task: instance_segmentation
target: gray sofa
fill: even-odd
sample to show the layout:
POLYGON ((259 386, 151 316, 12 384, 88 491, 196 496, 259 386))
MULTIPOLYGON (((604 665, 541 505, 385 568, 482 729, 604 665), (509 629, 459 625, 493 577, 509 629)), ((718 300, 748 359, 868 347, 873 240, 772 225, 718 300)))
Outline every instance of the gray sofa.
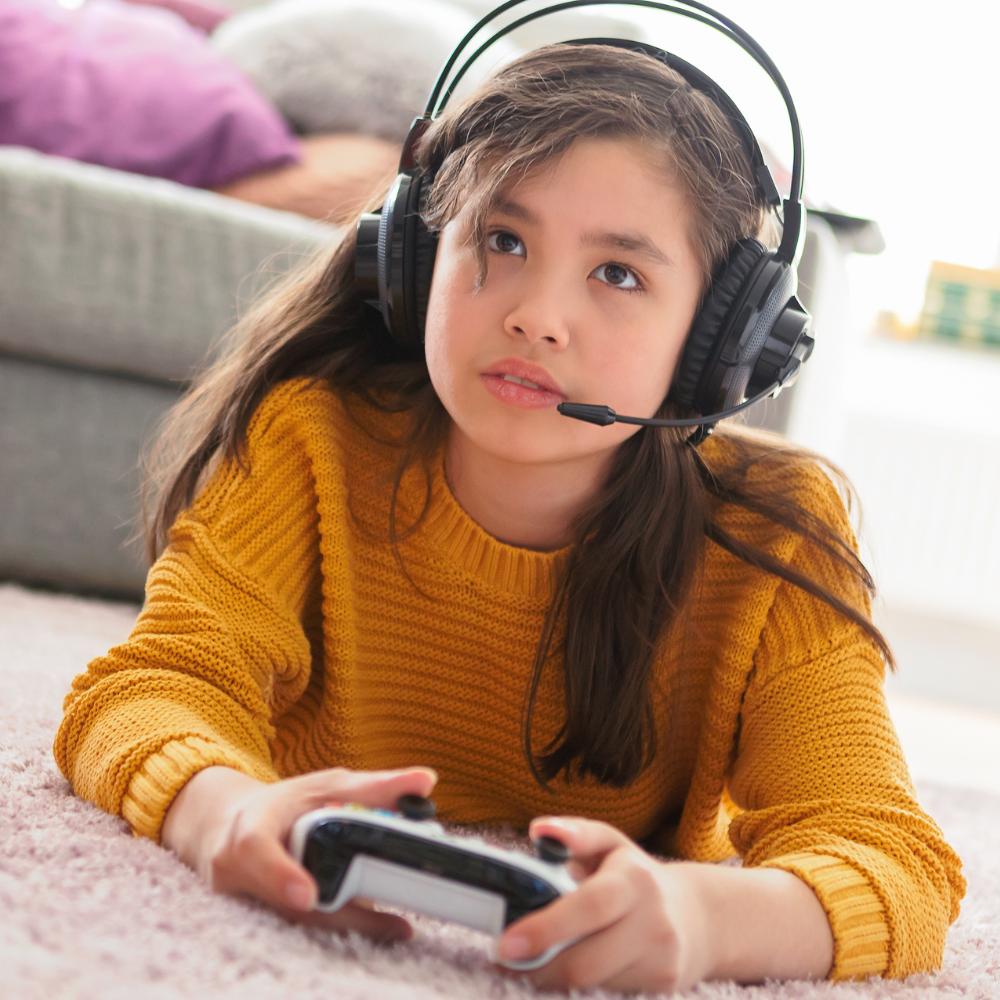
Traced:
POLYGON ((0 576, 70 589, 134 597, 141 595, 146 569, 135 533, 139 482, 136 457, 159 419, 204 360, 212 344, 263 286, 338 236, 336 228, 163 181, 68 161, 13 147, 0 147, 0 576))
MULTIPOLYGON (((22 149, 0 147, 0 577, 80 591, 140 597, 146 573, 142 546, 136 537, 139 487, 138 456, 160 418, 206 358, 212 345, 253 297, 302 258, 338 238, 336 228, 171 183, 53 158, 22 149)), ((800 275, 802 300, 814 310, 822 346, 844 334, 823 286, 843 287, 843 256, 850 251, 879 252, 882 238, 873 222, 832 214, 812 214, 800 275)), ((796 388, 749 410, 748 423, 786 430, 796 388)))

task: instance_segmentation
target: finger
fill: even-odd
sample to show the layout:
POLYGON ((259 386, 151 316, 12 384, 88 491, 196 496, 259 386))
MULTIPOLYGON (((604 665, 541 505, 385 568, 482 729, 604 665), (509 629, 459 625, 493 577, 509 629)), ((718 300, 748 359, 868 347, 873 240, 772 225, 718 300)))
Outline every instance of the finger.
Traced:
POLYGON ((576 870, 588 875, 593 873, 607 854, 619 847, 635 844, 624 833, 607 823, 575 817, 538 817, 529 824, 529 836, 533 839, 545 836, 559 840, 569 849, 576 870))
POLYGON ((332 914, 311 910, 318 898, 318 887, 311 874, 290 856, 282 843, 269 833, 263 817, 248 809, 236 819, 227 842, 212 860, 211 882, 212 889, 235 895, 249 895, 261 900, 287 918, 337 930, 356 930, 378 940, 405 940, 412 936, 412 929, 406 920, 393 914, 379 912, 351 902, 332 914))
POLYGON ((310 910, 315 904, 318 897, 318 888, 312 876, 290 856, 283 845, 259 817, 243 814, 236 820, 227 843, 212 857, 210 879, 213 890, 236 894, 247 894, 255 896, 274 908, 301 912, 310 910))
POLYGON ((338 768, 310 773, 283 783, 290 788, 303 789, 310 803, 324 803, 328 801, 345 802, 350 801, 374 807, 394 806, 397 798, 403 794, 429 795, 437 781, 437 773, 432 769, 424 766, 405 769, 376 771, 354 771, 338 768))
POLYGON ((562 897, 538 911, 512 923, 498 941, 497 953, 500 960, 520 960, 539 955, 553 945, 594 934, 620 920, 637 905, 637 880, 621 865, 612 863, 612 854, 607 864, 596 874, 583 883, 576 891, 562 897))
POLYGON ((539 990, 586 989, 593 986, 623 990, 640 988, 649 990, 649 980, 637 982, 633 977, 645 971, 642 966, 644 939, 641 927, 637 926, 634 915, 631 911, 621 919, 563 951, 550 962, 530 974, 531 983, 539 990))
POLYGON ((412 768, 398 771, 351 771, 344 769, 332 769, 316 772, 273 785, 274 793, 267 806, 268 824, 278 839, 284 840, 295 821, 305 813, 332 803, 356 802, 370 807, 381 808, 392 808, 403 793, 429 796, 437 780, 437 774, 430 768, 412 768))
POLYGON ((404 918, 350 902, 332 914, 312 910, 319 893, 313 877, 289 856, 280 843, 254 830, 232 845, 225 860, 219 867, 219 880, 213 880, 213 888, 232 894, 249 895, 260 899, 288 919, 334 930, 356 930, 378 940, 405 940, 412 936, 412 928, 404 918))
POLYGON ((382 943, 389 943, 409 940, 413 935, 413 929, 409 922, 401 916, 368 908, 351 901, 333 913, 317 911, 302 913, 290 910, 282 914, 288 919, 302 925, 340 932, 355 931, 382 943))
POLYGON ((439 777, 433 769, 420 767, 398 771, 376 772, 355 772, 358 781, 352 783, 350 801, 374 808, 395 808, 398 798, 405 794, 419 795, 425 797, 430 795, 439 777))
POLYGON ((393 801, 404 793, 427 794, 437 777, 431 769, 417 768, 405 771, 357 772, 335 769, 316 773, 276 784, 263 796, 255 798, 235 819, 228 842, 212 861, 211 883, 225 892, 250 892, 274 906, 285 906, 297 911, 308 911, 315 903, 318 891, 313 877, 290 856, 284 846, 291 827, 296 819, 330 799, 331 794, 342 795, 346 801, 363 797, 371 804, 393 801))

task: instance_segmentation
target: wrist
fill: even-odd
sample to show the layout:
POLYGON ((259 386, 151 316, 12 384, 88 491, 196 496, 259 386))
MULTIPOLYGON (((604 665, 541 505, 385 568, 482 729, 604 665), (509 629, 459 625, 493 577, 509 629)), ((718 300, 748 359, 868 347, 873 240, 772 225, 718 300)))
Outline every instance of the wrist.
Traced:
POLYGON ((754 868, 744 869, 702 864, 697 879, 702 911, 709 936, 708 949, 710 969, 704 978, 748 983, 771 979, 820 979, 828 974, 833 958, 833 938, 827 915, 811 888, 795 875, 783 870, 754 868))
POLYGON ((733 871, 713 864, 685 861, 671 861, 664 863, 675 890, 684 898, 683 912, 684 916, 681 932, 686 940, 684 951, 689 957, 690 965, 685 971, 691 982, 729 978, 735 978, 724 971, 732 966, 736 957, 732 936, 728 931, 728 923, 731 915, 727 910, 728 881, 726 874, 733 871))
POLYGON ((183 862, 208 879, 208 864, 215 838, 223 827, 225 815, 233 804, 257 788, 262 787, 263 783, 235 769, 223 766, 211 766, 195 773, 180 790, 167 812, 161 830, 161 844, 178 855, 183 862))

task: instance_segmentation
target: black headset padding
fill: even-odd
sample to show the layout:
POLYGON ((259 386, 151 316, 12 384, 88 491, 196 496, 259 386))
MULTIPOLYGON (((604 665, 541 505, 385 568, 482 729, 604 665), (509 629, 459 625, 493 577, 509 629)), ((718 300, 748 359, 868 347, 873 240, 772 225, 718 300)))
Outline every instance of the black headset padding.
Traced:
POLYGON ((704 301, 691 327, 674 381, 670 397, 674 402, 703 414, 711 411, 715 401, 703 401, 698 399, 699 390, 707 368, 713 364, 724 339, 720 335, 733 306, 743 290, 752 271, 768 252, 764 244, 755 239, 747 238, 739 241, 733 246, 726 261, 718 267, 704 301), (702 409, 701 402, 709 408, 702 409))
POLYGON ((414 311, 416 327, 415 332, 415 346, 419 346, 424 340, 427 310, 438 243, 437 235, 429 230, 423 221, 422 215, 431 186, 424 178, 420 178, 420 187, 417 202, 417 215, 413 246, 413 261, 414 311))
POLYGON ((383 315, 393 339, 411 355, 421 354, 429 295, 437 247, 437 237, 427 229, 422 216, 431 184, 423 173, 416 171, 409 175, 408 182, 400 187, 397 196, 388 200, 381 210, 388 237, 384 253, 381 249, 377 258, 381 284, 388 288, 398 286, 401 290, 401 302, 383 315), (402 247, 398 263, 399 272, 394 282, 390 276, 392 266, 386 257, 390 254, 389 245, 397 239, 402 247))

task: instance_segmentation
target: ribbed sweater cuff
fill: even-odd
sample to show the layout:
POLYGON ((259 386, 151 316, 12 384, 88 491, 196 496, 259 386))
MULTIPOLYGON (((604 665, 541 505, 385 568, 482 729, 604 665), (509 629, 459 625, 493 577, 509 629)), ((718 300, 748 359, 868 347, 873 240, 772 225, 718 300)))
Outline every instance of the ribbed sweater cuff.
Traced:
POLYGON ((270 767, 234 749, 197 737, 186 737, 166 744, 155 754, 150 756, 131 780, 122 802, 121 814, 136 836, 145 836, 159 842, 161 827, 167 811, 184 784, 196 773, 208 767, 220 765, 232 768, 262 781, 273 782, 279 777, 270 767))
POLYGON ((832 980, 863 978, 884 973, 888 965, 889 949, 889 931, 882 905, 865 876, 847 862, 832 856, 802 852, 780 856, 762 863, 760 867, 779 868, 793 873, 812 888, 828 916, 834 940, 834 959, 829 975, 832 980))

